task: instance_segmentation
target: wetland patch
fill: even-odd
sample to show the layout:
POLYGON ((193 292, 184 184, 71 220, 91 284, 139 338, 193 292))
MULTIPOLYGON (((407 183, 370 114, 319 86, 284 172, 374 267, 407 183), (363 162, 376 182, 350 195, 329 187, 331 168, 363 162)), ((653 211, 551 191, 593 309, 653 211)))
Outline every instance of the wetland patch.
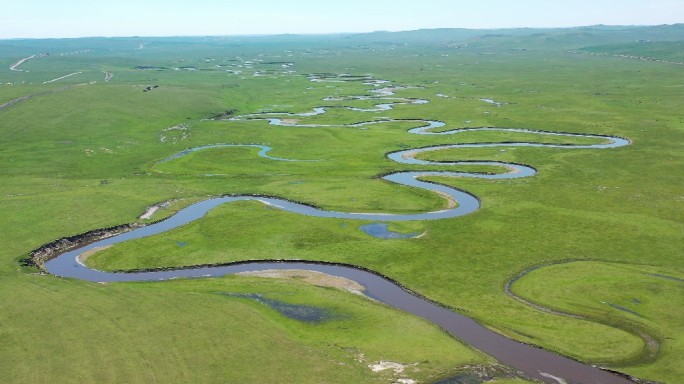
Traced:
POLYGON ((385 239, 405 239, 416 238, 422 234, 416 232, 412 233, 404 233, 396 232, 389 230, 389 225, 386 223, 372 223, 360 227, 360 230, 369 235, 376 238, 385 239))
POLYGON ((264 304, 280 313, 282 315, 291 319, 307 323, 320 323, 343 317, 325 308, 313 306, 287 303, 280 301, 267 298, 261 294, 253 293, 249 294, 227 293, 221 293, 225 295, 232 297, 248 299, 264 304))

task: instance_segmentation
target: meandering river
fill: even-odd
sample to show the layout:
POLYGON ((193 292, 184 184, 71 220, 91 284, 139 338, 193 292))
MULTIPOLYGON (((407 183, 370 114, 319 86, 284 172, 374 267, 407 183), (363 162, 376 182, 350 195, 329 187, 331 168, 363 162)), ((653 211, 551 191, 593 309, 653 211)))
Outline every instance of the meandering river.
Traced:
MULTIPOLYGON (((214 277, 249 271, 280 269, 299 269, 316 271, 353 280, 364 286, 367 296, 426 319, 441 327, 454 337, 545 383, 625 384, 634 382, 626 378, 529 345, 512 340, 490 330, 471 319, 405 289, 395 282, 376 273, 353 266, 302 262, 249 262, 226 265, 149 272, 111 273, 94 270, 81 263, 79 255, 102 247, 163 233, 201 218, 210 210, 220 205, 238 201, 253 200, 287 211, 309 216, 386 222, 394 221, 446 219, 468 214, 478 209, 480 204, 476 196, 458 189, 417 179, 428 176, 469 177, 492 179, 530 177, 536 173, 535 169, 527 165, 490 161, 468 162, 439 162, 416 159, 420 153, 450 148, 507 147, 521 146, 586 149, 599 149, 614 148, 630 144, 628 140, 616 137, 489 127, 434 131, 445 126, 442 122, 430 120, 404 120, 382 119, 373 121, 339 126, 348 128, 402 121, 414 121, 418 126, 408 131, 413 134, 434 135, 451 135, 470 130, 498 130, 570 137, 588 137, 597 139, 601 143, 586 145, 518 142, 451 144, 412 149, 389 153, 387 158, 403 164, 436 165, 451 166, 463 164, 492 165, 502 167, 508 172, 495 174, 441 171, 425 172, 401 172, 383 176, 386 180, 410 187, 421 188, 439 193, 456 202, 453 207, 436 211, 410 214, 376 213, 354 213, 329 211, 279 198, 248 195, 235 195, 218 197, 195 203, 163 221, 87 244, 83 244, 46 262, 45 269, 53 275, 98 282, 154 281, 182 278, 214 277)), ((317 107, 312 112, 298 113, 266 113, 237 116, 228 120, 267 120, 271 125, 306 127, 329 127, 334 125, 299 124, 286 122, 283 117, 305 117, 325 113, 330 107, 317 107)), ((217 147, 236 146, 257 147, 261 149, 259 155, 275 161, 299 161, 268 156, 269 147, 252 144, 215 144, 186 150, 163 160, 170 161, 196 151, 217 147)), ((348 99, 375 99, 386 101, 400 87, 389 87, 387 81, 371 81, 366 79, 366 84, 379 88, 371 91, 379 96, 356 96, 348 99)), ((363 112, 393 109, 394 104, 425 104, 428 100, 392 98, 391 102, 378 104, 373 108, 334 107, 363 112)), ((318 78, 311 81, 326 81, 318 78)))

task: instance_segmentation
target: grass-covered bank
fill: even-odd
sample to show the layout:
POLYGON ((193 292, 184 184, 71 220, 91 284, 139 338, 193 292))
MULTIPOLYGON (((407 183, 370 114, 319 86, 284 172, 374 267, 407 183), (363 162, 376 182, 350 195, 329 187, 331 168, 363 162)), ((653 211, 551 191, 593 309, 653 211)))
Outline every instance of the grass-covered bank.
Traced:
MULTIPOLYGON (((132 53, 123 41, 82 41, 83 45, 113 44, 83 56, 37 58, 21 65, 31 72, 17 73, 6 70, 26 53, 2 46, 0 76, 17 84, 0 86, 1 102, 59 87, 41 82, 80 70, 85 73, 62 80, 62 85, 98 82, 32 98, 0 110, 0 263, 1 287, 0 370, 15 382, 122 381, 264 381, 264 364, 289 370, 289 382, 368 382, 386 380, 369 372, 367 363, 355 362, 323 340, 337 340, 345 348, 374 351, 373 359, 412 363, 429 359, 422 380, 452 373, 460 365, 486 360, 429 326, 349 295, 268 280, 236 278, 102 286, 22 273, 17 263, 28 251, 57 238, 134 221, 151 204, 176 199, 187 201, 225 194, 256 193, 282 197, 340 211, 418 212, 446 206, 441 196, 380 181, 377 175, 404 170, 456 170, 452 167, 403 165, 385 159, 388 152, 448 143, 537 140, 532 135, 474 131, 451 136, 423 136, 406 133, 415 123, 395 122, 356 128, 301 128, 272 126, 263 121, 204 121, 232 109, 236 115, 263 111, 306 112, 316 106, 333 104, 369 108, 374 102, 360 100, 322 101, 327 96, 365 95, 370 87, 359 82, 314 83, 305 75, 316 72, 367 74, 417 88, 398 90, 396 97, 426 98, 429 105, 397 105, 391 111, 361 113, 337 108, 321 116, 299 117, 300 123, 351 123, 385 118, 441 120, 450 128, 489 126, 614 135, 632 139, 632 146, 607 150, 532 148, 461 149, 425 153, 430 160, 499 160, 529 164, 540 172, 533 178, 495 181, 443 178, 433 180, 468 190, 482 199, 482 210, 463 218, 403 224, 405 232, 427 232, 420 240, 375 240, 357 230, 363 222, 310 218, 270 209, 258 203, 239 203, 218 208, 204 219, 161 236, 115 246, 89 259, 97 268, 116 269, 175 266, 254 259, 306 259, 353 263, 384 273, 421 294, 458 309, 509 336, 587 361, 606 363, 623 372, 674 384, 684 375, 676 363, 682 336, 676 325, 679 308, 672 306, 673 317, 655 317, 646 324, 650 330, 668 337, 655 361, 644 365, 626 365, 644 346, 639 336, 604 324, 617 315, 594 308, 593 294, 580 294, 585 302, 568 307, 573 296, 549 288, 548 297, 531 290, 558 276, 546 275, 518 293, 540 304, 592 316, 596 321, 571 319, 539 312, 504 295, 503 284, 522 269, 556 260, 583 259, 645 265, 656 270, 681 271, 682 213, 681 179, 675 170, 682 168, 681 66, 611 57, 579 55, 549 49, 532 37, 527 51, 512 51, 505 41, 457 50, 447 46, 377 46, 374 53, 346 41, 331 52, 331 42, 204 46, 179 42, 132 53), (230 291, 270 293, 274 298, 329 307, 343 301, 351 317, 316 328, 287 319, 253 303, 213 294, 230 291), (277 162, 258 157, 251 148, 226 148, 203 151, 164 164, 156 162, 187 148, 216 143, 270 145, 274 156, 319 162, 277 162), (294 62, 292 69, 266 63, 285 60, 294 62), (389 337, 393 326, 400 327, 402 338, 389 337), (433 341, 432 345, 421 344, 421 334, 433 341), (115 75, 105 84, 103 70, 115 75), (481 98, 503 103, 499 108, 481 98)), ((626 287, 610 283, 599 288, 610 295, 633 291, 660 303, 665 294, 648 291, 648 284, 626 287)), ((593 271, 579 273, 568 292, 585 292, 592 284, 593 271)), ((612 281, 624 272, 612 271, 605 281, 612 281)), ((609 302, 629 309, 611 295, 609 302)))

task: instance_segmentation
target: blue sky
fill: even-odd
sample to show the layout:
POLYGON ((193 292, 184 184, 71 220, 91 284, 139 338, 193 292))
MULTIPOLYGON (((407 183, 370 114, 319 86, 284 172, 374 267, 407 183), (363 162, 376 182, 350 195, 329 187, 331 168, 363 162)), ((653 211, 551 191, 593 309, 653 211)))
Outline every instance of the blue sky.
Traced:
POLYGON ((338 1, 322 0, 245 0, 239 1, 197 0, 0 0, 0 38, 39 37, 128 36, 212 35, 355 32, 412 30, 423 28, 499 28, 522 27, 563 27, 601 24, 614 25, 652 25, 684 22, 684 0, 486 0, 342 0, 338 1))

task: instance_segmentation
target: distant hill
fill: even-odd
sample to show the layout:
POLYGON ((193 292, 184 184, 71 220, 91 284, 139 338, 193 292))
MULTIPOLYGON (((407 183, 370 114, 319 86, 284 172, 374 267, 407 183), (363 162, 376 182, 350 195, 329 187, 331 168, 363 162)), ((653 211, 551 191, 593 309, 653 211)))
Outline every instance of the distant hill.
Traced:
POLYGON ((607 26, 603 25, 569 28, 543 29, 535 28, 499 29, 424 29, 412 31, 394 32, 379 31, 370 33, 305 35, 221 36, 131 37, 94 37, 70 39, 20 39, 0 40, 0 57, 7 55, 14 57, 20 52, 28 55, 40 52, 66 51, 87 48, 103 54, 129 50, 131 46, 153 42, 156 50, 165 49, 172 52, 181 46, 190 47, 200 43, 204 46, 227 47, 238 47, 257 50, 266 47, 280 47, 302 49, 373 48, 371 47, 399 49, 403 47, 413 49, 456 49, 478 53, 499 53, 512 50, 547 51, 585 50, 590 53, 646 54, 668 59, 680 59, 677 53, 669 50, 682 48, 674 42, 684 42, 684 24, 653 26, 607 26), (646 47, 642 45, 629 46, 640 42, 662 43, 646 47))
POLYGON ((399 32, 377 32, 360 34, 346 35, 344 39, 357 42, 381 44, 438 45, 456 47, 472 46, 498 48, 502 47, 527 49, 576 49, 591 45, 603 45, 621 43, 630 43, 638 41, 684 41, 684 24, 655 26, 607 26, 603 25, 569 28, 547 29, 524 28, 512 29, 433 29, 399 32))

